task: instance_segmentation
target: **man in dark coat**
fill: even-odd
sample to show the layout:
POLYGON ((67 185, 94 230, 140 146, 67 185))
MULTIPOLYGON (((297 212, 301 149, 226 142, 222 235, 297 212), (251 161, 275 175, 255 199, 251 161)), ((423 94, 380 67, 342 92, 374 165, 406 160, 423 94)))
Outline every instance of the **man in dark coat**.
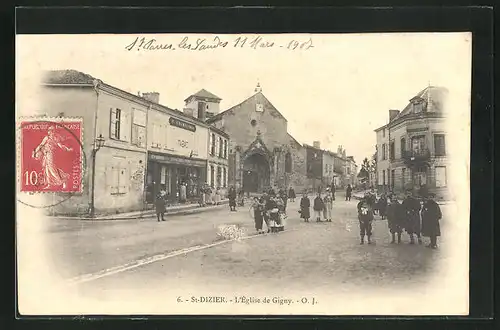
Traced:
POLYGON ((440 227, 439 220, 443 217, 439 206, 432 198, 432 196, 426 195, 421 197, 425 198, 424 199, 421 212, 422 220, 422 235, 430 238, 430 243, 427 247, 435 249, 437 248, 437 237, 440 236, 440 227))
POLYGON ((296 197, 295 191, 294 191, 293 187, 290 187, 289 190, 288 194, 288 198, 289 198, 291 202, 294 202, 296 197))
POLYGON ((308 197, 307 193, 305 192, 303 195, 303 196, 300 201, 300 210, 301 218, 302 218, 306 221, 304 222, 309 222, 310 214, 310 200, 308 197))
POLYGON ((336 190, 335 183, 333 180, 330 186, 330 188, 332 196, 332 200, 335 201, 335 194, 336 190))
POLYGON ((351 200, 352 191, 352 188, 350 184, 348 184, 346 190, 346 199, 344 200, 349 201, 351 200))
POLYGON ((385 219, 387 206, 387 198, 385 194, 382 194, 379 199, 377 204, 377 208, 382 219, 385 219))
POLYGON ((418 243, 422 245, 420 222, 420 203, 417 199, 413 197, 411 191, 407 191, 406 197, 402 204, 403 209, 405 213, 405 231, 409 234, 410 238, 410 244, 415 244, 414 235, 416 235, 418 239, 418 243))
POLYGON ((163 221, 165 221, 164 216, 166 209, 166 204, 165 206, 166 201, 165 200, 161 194, 158 194, 155 201, 155 209, 158 221, 158 222, 163 221))
POLYGON ((398 243, 399 245, 401 242, 401 236, 404 225, 405 214, 404 213, 401 205, 394 194, 391 198, 390 204, 387 207, 387 217, 389 230, 392 236, 391 244, 395 244, 395 237, 397 233, 398 243))
POLYGON ((229 201, 230 211, 236 211, 236 196, 237 198, 236 189, 232 186, 231 186, 228 193, 228 197, 229 201))
POLYGON ((372 207, 369 201, 369 196, 365 195, 363 199, 358 203, 357 207, 358 213, 358 217, 360 228, 360 244, 363 245, 364 243, 364 238, 366 234, 368 240, 368 244, 371 244, 372 228, 372 222, 374 217, 372 207))

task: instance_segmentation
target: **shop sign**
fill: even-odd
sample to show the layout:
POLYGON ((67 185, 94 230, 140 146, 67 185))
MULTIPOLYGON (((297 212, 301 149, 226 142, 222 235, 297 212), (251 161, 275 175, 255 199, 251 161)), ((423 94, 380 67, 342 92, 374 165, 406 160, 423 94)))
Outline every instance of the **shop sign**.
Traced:
POLYGON ((168 164, 174 164, 190 166, 202 167, 206 166, 206 161, 202 160, 186 158, 164 155, 150 154, 149 157, 150 160, 153 160, 168 164))
POLYGON ((170 117, 169 121, 170 125, 187 130, 194 132, 196 131, 196 125, 176 119, 177 118, 170 117))

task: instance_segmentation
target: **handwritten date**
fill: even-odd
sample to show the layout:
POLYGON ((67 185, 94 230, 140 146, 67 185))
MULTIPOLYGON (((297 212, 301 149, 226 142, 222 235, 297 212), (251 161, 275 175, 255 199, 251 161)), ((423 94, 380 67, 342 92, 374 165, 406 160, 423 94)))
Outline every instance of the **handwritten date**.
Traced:
POLYGON ((312 39, 304 40, 291 40, 282 44, 274 41, 268 37, 258 36, 252 37, 240 36, 229 42, 222 37, 216 36, 210 39, 204 38, 197 38, 183 37, 179 43, 163 43, 154 38, 136 37, 134 41, 124 48, 129 51, 135 50, 140 51, 172 51, 176 50, 199 51, 203 51, 228 48, 254 49, 259 49, 280 48, 288 50, 308 50, 314 47, 312 39))

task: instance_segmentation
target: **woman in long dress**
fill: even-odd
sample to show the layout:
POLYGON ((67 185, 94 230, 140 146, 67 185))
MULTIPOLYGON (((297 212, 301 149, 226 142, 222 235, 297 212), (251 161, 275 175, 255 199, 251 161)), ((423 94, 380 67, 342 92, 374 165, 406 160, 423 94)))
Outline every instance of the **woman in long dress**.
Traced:
POLYGON ((310 201, 307 194, 308 193, 304 193, 303 196, 300 201, 300 210, 301 218, 305 220, 305 222, 309 222, 310 214, 310 201))
POLYGON ((55 150, 58 148, 67 151, 72 151, 72 148, 65 146, 62 142, 62 137, 58 134, 54 132, 55 128, 53 125, 48 130, 48 135, 44 137, 40 144, 35 149, 33 152, 32 157, 42 161, 42 168, 44 175, 44 181, 46 185, 43 189, 47 189, 53 186, 62 186, 64 190, 67 185, 67 180, 69 179, 70 175, 57 167, 54 160, 55 150))

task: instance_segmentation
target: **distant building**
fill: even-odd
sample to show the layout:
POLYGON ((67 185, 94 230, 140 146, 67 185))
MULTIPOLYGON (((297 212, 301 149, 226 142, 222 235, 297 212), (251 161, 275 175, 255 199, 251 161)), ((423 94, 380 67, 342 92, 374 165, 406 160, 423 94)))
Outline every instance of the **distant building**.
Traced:
POLYGON ((346 167, 347 171, 345 181, 345 183, 346 187, 349 183, 352 186, 357 186, 358 182, 358 167, 353 157, 354 156, 350 156, 346 157, 346 167))
POLYGON ((306 149, 307 179, 307 189, 314 191, 320 187, 324 187, 328 184, 323 180, 323 157, 324 151, 320 147, 319 142, 315 141, 312 146, 304 144, 304 148, 306 149))
POLYGON ((196 93, 191 95, 184 100, 185 104, 184 113, 185 113, 193 117, 204 121, 205 120, 219 113, 220 111, 220 104, 221 98, 215 95, 204 89, 202 89, 196 93))
POLYGON ((435 193, 438 198, 448 198, 447 190, 449 161, 448 161, 445 141, 446 137, 446 120, 443 105, 447 92, 446 88, 429 86, 416 95, 402 111, 396 110, 389 110, 389 123, 375 130, 377 138, 377 160, 378 188, 382 190, 392 190, 396 192, 402 192, 408 189, 418 190, 424 183, 430 192, 435 193))
POLYGON ((287 131, 287 120, 262 93, 262 89, 258 85, 253 95, 240 103, 224 111, 207 117, 206 122, 221 131, 227 133, 230 138, 228 162, 229 171, 228 180, 230 186, 242 187, 247 192, 261 192, 270 187, 283 188, 293 186, 297 192, 306 186, 306 156, 305 149, 287 131))

